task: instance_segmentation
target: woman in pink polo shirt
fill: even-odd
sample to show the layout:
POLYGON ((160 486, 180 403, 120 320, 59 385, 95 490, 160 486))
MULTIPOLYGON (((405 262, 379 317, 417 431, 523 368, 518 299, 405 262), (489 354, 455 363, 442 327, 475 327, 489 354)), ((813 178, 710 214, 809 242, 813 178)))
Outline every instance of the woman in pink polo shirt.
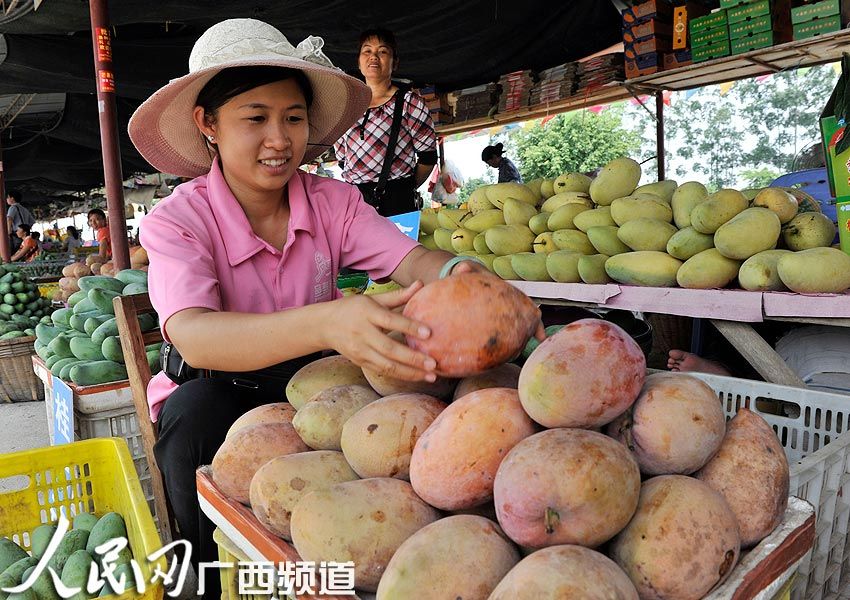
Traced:
MULTIPOLYGON (((334 67, 321 51, 322 39, 311 37, 294 48, 277 29, 254 19, 233 19, 214 25, 197 40, 190 57, 190 73, 161 88, 138 109, 129 123, 130 136, 142 155, 159 171, 195 178, 179 187, 142 220, 140 238, 149 255, 150 295, 170 347, 168 372, 155 376, 148 390, 151 415, 160 425, 155 453, 182 536, 193 544, 193 562, 216 560, 211 524, 198 509, 194 472, 199 465, 209 464, 233 421, 254 406, 282 400, 289 376, 323 350, 334 350, 358 364, 408 380, 434 380, 435 360, 389 338, 385 331, 394 330, 425 338, 430 331, 392 310, 403 305, 412 294, 456 260, 449 253, 429 251, 407 237, 364 202, 356 186, 307 174, 297 167, 321 154, 363 114, 371 95, 366 86, 334 67), (334 285, 341 266, 368 271, 374 279, 390 278, 406 287, 397 293, 342 298, 334 285)), ((206 596, 217 597, 216 578, 207 577, 206 596)), ((461 270, 482 269, 467 261, 461 270)))

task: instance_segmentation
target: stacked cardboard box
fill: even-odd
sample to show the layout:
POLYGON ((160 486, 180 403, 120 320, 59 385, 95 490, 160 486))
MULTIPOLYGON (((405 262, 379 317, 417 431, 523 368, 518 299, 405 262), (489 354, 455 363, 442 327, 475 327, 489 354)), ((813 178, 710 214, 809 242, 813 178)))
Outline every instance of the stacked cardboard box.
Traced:
POLYGON ((619 52, 601 55, 579 63, 577 71, 578 79, 576 94, 588 92, 611 83, 624 81, 624 54, 619 52))
POLYGON ((571 62, 538 72, 539 81, 533 85, 530 95, 530 104, 535 105, 558 101, 572 96, 576 83, 576 74, 578 66, 576 62, 571 62))
POLYGON ((453 93, 456 98, 454 117, 455 122, 465 121, 488 116, 491 110, 498 106, 498 87, 496 83, 491 83, 460 90, 453 93))
POLYGON ((526 70, 509 73, 501 76, 499 80, 501 91, 499 99, 499 112, 512 111, 528 106, 532 87, 534 83, 533 72, 526 70))
POLYGON ((730 55, 730 44, 728 28, 728 17, 726 8, 721 8, 709 14, 689 21, 689 32, 692 58, 693 62, 700 62, 719 57, 730 55))
POLYGON ((672 50, 672 30, 673 7, 669 0, 646 0, 622 11, 625 64, 625 74, 628 79, 654 73, 663 69, 663 53, 672 50))
POLYGON ((790 0, 721 0, 721 6, 727 8, 727 15, 730 43, 730 53, 734 55, 771 46, 791 40, 790 0))
POLYGON ((451 107, 448 101, 447 94, 438 94, 434 85, 428 85, 416 91, 426 104, 435 126, 450 124, 453 120, 451 107))
POLYGON ((793 39, 798 40, 813 37, 817 35, 838 31, 850 23, 850 0, 822 0, 818 1, 800 0, 794 0, 791 10, 791 19, 793 30, 793 39))

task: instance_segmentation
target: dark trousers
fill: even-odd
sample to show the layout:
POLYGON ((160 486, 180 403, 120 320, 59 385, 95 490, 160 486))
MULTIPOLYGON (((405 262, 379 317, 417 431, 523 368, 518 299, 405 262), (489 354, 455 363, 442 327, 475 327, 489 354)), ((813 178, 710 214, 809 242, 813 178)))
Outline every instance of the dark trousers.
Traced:
MULTIPOLYGON (((228 379, 195 379, 182 384, 167 399, 158 417, 159 437, 154 449, 157 463, 163 475, 165 486, 180 532, 179 537, 192 543, 191 562, 199 575, 199 563, 218 560, 217 548, 212 536, 215 526, 202 512, 199 506, 194 473, 198 467, 210 464, 231 425, 245 412, 263 404, 280 401, 284 398, 285 381, 278 394, 273 395, 235 386, 228 379)), ((205 600, 220 600, 221 591, 218 569, 208 568, 204 572, 205 600)))
POLYGON ((377 182, 357 184, 366 202, 373 206, 381 216, 387 217, 412 212, 418 210, 415 193, 416 189, 415 180, 413 176, 387 181, 384 193, 381 198, 376 198, 374 192, 377 182))

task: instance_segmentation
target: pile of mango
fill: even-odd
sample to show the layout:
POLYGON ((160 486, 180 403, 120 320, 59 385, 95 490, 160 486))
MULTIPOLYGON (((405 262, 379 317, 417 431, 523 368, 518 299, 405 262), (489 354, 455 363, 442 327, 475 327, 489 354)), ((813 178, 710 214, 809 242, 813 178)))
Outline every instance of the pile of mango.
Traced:
POLYGON ((809 195, 791 188, 768 188, 744 192, 726 188, 710 194, 700 182, 661 181, 640 186, 641 166, 630 158, 617 158, 606 165, 594 179, 579 173, 566 173, 553 180, 534 180, 527 184, 509 183, 482 186, 474 191, 463 209, 423 209, 420 240, 426 247, 477 257, 503 279, 599 284, 615 281, 627 285, 707 289, 737 286, 750 291, 791 291, 799 293, 841 293, 850 288, 850 256, 832 245, 837 228, 809 195))
MULTIPOLYGON (((42 358, 53 375, 61 379, 81 386, 102 384, 126 379, 127 375, 113 304, 114 297, 147 292, 147 273, 141 270, 125 269, 113 276, 85 276, 78 279, 79 290, 71 295, 68 300, 69 307, 57 310, 52 314, 51 323, 39 323, 35 328, 35 351, 42 358)), ((153 344, 146 348, 148 361, 153 374, 159 371, 159 344, 153 344)), ((155 315, 144 314, 139 317, 142 332, 150 331, 158 326, 155 315)))
MULTIPOLYGON (((115 538, 128 538, 124 520, 120 514, 112 512, 99 517, 89 513, 80 513, 74 517, 71 529, 66 532, 47 564, 60 576, 62 583, 68 587, 83 589, 78 595, 72 597, 79 600, 95 597, 85 591, 92 565, 101 561, 103 557, 95 552, 95 548, 115 538)), ((0 589, 15 587, 27 581, 45 552, 57 528, 55 524, 46 524, 35 528, 30 537, 31 555, 8 538, 0 538, 0 589)), ((61 600, 60 596, 54 585, 49 571, 45 568, 26 592, 9 595, 0 591, 0 597, 16 598, 20 600, 61 600)), ((118 554, 113 573, 117 580, 123 575, 126 589, 134 588, 135 576, 130 562, 133 557, 129 547, 125 547, 118 554)), ((107 581, 100 589, 98 595, 102 597, 116 593, 107 581)))

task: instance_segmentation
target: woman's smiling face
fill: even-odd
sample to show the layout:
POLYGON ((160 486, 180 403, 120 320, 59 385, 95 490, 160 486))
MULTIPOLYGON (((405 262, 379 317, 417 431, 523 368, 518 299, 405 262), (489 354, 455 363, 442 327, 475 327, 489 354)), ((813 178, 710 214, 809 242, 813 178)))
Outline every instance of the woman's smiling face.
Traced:
MULTIPOLYGON (((281 190, 302 163, 309 137, 308 109, 304 95, 295 80, 290 78, 257 87, 231 98, 219 108, 215 117, 201 132, 213 134, 225 177, 235 193, 240 190, 264 192, 281 190)), ((194 119, 203 118, 203 109, 196 106, 194 119)))
POLYGON ((391 48, 382 42, 376 37, 370 37, 361 45, 359 57, 359 69, 365 78, 383 79, 391 77, 394 67, 394 56, 391 48))

